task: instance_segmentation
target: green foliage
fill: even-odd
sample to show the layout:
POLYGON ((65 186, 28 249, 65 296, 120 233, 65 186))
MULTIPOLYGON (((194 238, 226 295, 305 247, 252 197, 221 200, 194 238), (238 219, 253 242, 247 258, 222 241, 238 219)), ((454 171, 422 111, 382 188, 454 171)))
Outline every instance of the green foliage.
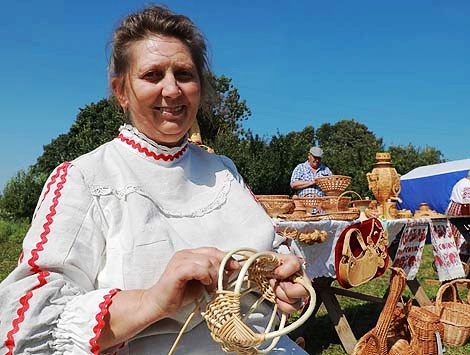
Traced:
POLYGON ((35 174, 31 168, 26 172, 21 170, 9 181, 7 183, 0 198, 0 217, 10 220, 16 220, 25 218, 30 219, 32 215, 43 186, 47 178, 47 174, 37 173, 35 174))
POLYGON ((433 147, 427 146, 423 149, 415 147, 409 143, 407 146, 390 146, 388 150, 391 154, 392 161, 398 173, 401 175, 405 174, 417 167, 441 163, 445 161, 440 151, 433 147))
POLYGON ((252 113, 247 106, 246 101, 241 99, 237 89, 231 83, 231 79, 224 76, 217 77, 211 74, 208 79, 213 88, 213 92, 211 96, 210 107, 209 112, 199 111, 197 117, 198 123, 200 127, 203 140, 206 144, 213 145, 217 137, 236 135, 243 133, 242 127, 243 121, 247 120, 252 113))
POLYGON ((300 132, 291 132, 286 135, 278 134, 270 139, 262 138, 257 135, 253 135, 251 131, 247 131, 242 139, 236 136, 224 137, 217 137, 214 142, 214 147, 218 153, 227 155, 233 160, 242 176, 255 194, 291 194, 290 183, 290 179, 292 171, 299 162, 306 160, 306 153, 312 144, 314 133, 313 127, 309 126, 300 132))
POLYGON ((96 148, 102 144, 114 138, 117 134, 119 126, 124 122, 124 118, 121 112, 112 101, 111 99, 104 99, 96 103, 92 103, 81 109, 68 133, 60 135, 45 146, 43 154, 38 158, 36 163, 33 167, 34 173, 44 173, 49 175, 55 167, 65 161, 70 161, 81 155, 90 151, 96 148))
POLYGON ((363 124, 352 119, 350 120, 342 120, 332 125, 328 123, 322 125, 317 129, 316 136, 318 142, 324 151, 323 162, 332 170, 333 174, 352 176, 352 181, 347 190, 354 190, 362 196, 372 196, 369 191, 366 173, 372 170, 373 164, 375 161, 375 153, 384 149, 382 139, 377 137, 363 124))

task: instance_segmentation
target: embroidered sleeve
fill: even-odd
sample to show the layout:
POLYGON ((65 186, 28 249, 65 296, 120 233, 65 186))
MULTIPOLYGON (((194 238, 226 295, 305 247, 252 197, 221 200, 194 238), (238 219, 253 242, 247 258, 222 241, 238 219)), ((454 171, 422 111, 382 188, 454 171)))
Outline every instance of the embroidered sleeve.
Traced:
POLYGON ((35 212, 31 226, 24 240, 22 257, 17 268, 0 284, 0 307, 2 315, 0 325, 0 349, 7 354, 89 354, 98 352, 93 346, 98 338, 103 325, 100 317, 106 312, 110 297, 116 292, 109 289, 95 289, 95 280, 100 267, 105 245, 103 236, 98 225, 99 218, 94 209, 93 201, 83 178, 78 169, 69 163, 64 163, 55 169, 47 181, 35 212))

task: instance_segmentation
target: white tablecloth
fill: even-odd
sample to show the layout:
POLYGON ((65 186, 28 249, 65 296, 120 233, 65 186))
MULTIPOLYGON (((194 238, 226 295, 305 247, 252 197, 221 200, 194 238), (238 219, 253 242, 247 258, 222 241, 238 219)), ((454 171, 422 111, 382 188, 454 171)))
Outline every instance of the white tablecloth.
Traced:
MULTIPOLYGON (((403 229, 401 236, 407 236, 400 241, 395 261, 400 257, 401 264, 396 266, 403 267, 409 280, 415 278, 420 265, 424 243, 412 229, 418 229, 423 226, 427 229, 424 234, 430 235, 433 246, 434 259, 439 280, 443 281, 465 277, 464 271, 457 253, 451 234, 450 222, 446 220, 432 220, 428 218, 420 219, 405 219, 385 220, 381 221, 384 229, 388 234, 389 245, 403 229)), ((309 245, 293 241, 306 263, 306 269, 308 276, 312 278, 325 277, 336 277, 334 264, 335 260, 335 249, 336 243, 343 230, 348 226, 359 221, 338 221, 327 220, 312 222, 282 221, 276 221, 275 226, 277 233, 282 235, 287 227, 290 232, 294 227, 298 232, 308 233, 316 229, 328 232, 326 242, 309 245)))
POLYGON ((290 232, 294 227, 298 232, 309 233, 316 229, 328 232, 327 238, 325 242, 308 245, 304 243, 297 243, 298 248, 306 263, 306 271, 308 276, 313 279, 320 277, 336 277, 334 264, 335 258, 334 254, 336 243, 342 231, 348 226, 355 222, 347 221, 342 221, 324 220, 326 221, 308 222, 284 221, 276 223, 276 230, 281 236, 287 227, 290 232))

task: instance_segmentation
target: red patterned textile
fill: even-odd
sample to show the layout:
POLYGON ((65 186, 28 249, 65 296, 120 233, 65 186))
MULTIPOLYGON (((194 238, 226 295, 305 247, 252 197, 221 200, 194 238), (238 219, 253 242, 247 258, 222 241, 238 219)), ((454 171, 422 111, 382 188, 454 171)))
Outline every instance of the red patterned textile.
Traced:
POLYGON ((448 228, 450 223, 447 219, 431 220, 430 225, 431 239, 433 247, 434 259, 436 269, 440 281, 446 281, 465 276, 461 261, 459 255, 452 233, 452 228, 448 228))
POLYGON ((422 253, 424 247, 429 226, 427 220, 421 219, 410 222, 405 226, 401 237, 395 259, 393 263, 393 267, 400 267, 405 271, 408 280, 414 279, 416 275, 420 265, 422 253))

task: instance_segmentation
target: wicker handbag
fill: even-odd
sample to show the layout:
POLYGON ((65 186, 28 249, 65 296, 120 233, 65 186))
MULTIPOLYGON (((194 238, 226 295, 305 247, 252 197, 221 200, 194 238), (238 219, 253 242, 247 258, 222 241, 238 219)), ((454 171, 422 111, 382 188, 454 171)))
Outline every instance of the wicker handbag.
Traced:
POLYGON ((238 354, 252 354, 267 353, 273 349, 280 337, 287 334, 305 322, 313 312, 316 303, 315 292, 308 278, 299 274, 294 276, 293 281, 304 286, 310 294, 310 301, 308 307, 301 317, 286 327, 287 314, 282 313, 278 330, 272 331, 277 309, 274 291, 268 280, 273 276, 273 271, 281 264, 273 252, 256 252, 250 249, 239 249, 226 254, 220 265, 219 273, 217 297, 207 304, 205 312, 201 314, 205 320, 213 338, 219 344, 225 352, 234 352, 238 354), (246 325, 244 320, 264 299, 274 304, 272 315, 264 333, 258 333, 246 325), (225 265, 233 255, 246 257, 242 267, 234 285, 232 285, 233 290, 224 289, 223 278, 225 274, 225 265), (263 296, 251 306, 249 313, 242 318, 240 303, 241 298, 247 293, 255 290, 263 296), (269 345, 261 348, 262 344, 268 341, 272 341, 269 345), (248 283, 248 288, 242 288, 248 283))
POLYGON ((337 281, 343 288, 348 288, 360 285, 383 273, 388 264, 388 252, 387 248, 388 244, 387 238, 385 237, 381 223, 377 219, 372 218, 346 228, 341 234, 335 247, 335 265, 337 281))
MULTIPOLYGON (((375 327, 360 338, 353 351, 353 355, 387 355, 388 353, 387 335, 393 319, 393 313, 399 299, 406 285, 406 275, 403 269, 391 267, 390 287, 386 302, 375 327)), ((406 345, 402 342, 396 346, 395 345, 394 354, 404 354, 398 351, 406 345)))

